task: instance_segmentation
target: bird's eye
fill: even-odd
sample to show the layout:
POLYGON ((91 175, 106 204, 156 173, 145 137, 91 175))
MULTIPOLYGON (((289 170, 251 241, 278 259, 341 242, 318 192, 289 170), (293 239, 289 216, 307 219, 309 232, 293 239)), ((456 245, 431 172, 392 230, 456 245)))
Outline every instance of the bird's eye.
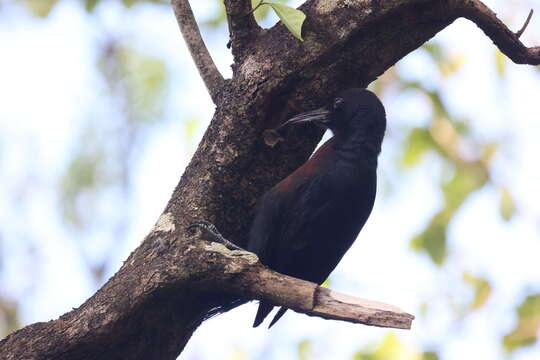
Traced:
POLYGON ((335 110, 339 108, 342 104, 344 102, 343 98, 339 98, 339 97, 335 99, 333 103, 333 109, 335 110))

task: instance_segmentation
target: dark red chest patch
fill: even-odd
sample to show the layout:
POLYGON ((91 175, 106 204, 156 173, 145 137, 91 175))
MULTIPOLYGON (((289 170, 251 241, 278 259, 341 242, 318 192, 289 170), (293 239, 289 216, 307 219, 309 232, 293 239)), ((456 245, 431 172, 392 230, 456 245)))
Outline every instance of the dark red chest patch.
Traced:
POLYGON ((333 137, 327 141, 313 154, 309 160, 288 176, 275 186, 274 189, 279 192, 286 192, 291 191, 298 186, 303 183, 306 179, 311 177, 320 171, 320 170, 330 166, 337 160, 337 154, 333 147, 335 143, 335 137, 333 137))

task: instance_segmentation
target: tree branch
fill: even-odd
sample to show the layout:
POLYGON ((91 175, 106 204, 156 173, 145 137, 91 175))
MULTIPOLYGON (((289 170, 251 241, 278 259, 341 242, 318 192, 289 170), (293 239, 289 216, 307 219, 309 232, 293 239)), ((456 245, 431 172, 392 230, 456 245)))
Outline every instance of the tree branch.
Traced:
MULTIPOLYGON (((254 17, 251 0, 225 0, 224 3, 226 11, 231 43, 232 51, 235 60, 235 64, 240 64, 245 56, 246 51, 256 39, 261 29, 258 25, 254 17)), ((234 65, 232 70, 235 70, 234 65)))
POLYGON ((496 15, 494 12, 479 0, 460 0, 460 6, 463 12, 462 16, 474 22, 494 43, 499 49, 503 53, 515 63, 519 64, 540 65, 540 47, 533 47, 529 48, 524 45, 519 39, 532 15, 530 14, 524 27, 516 33, 512 32, 496 15))
MULTIPOLYGON (((321 287, 317 284, 278 273, 256 263, 233 280, 230 285, 237 290, 239 296, 255 299, 263 299, 273 303, 277 306, 283 306, 308 315, 366 325, 404 329, 410 329, 414 316, 409 314, 394 306, 374 301, 358 298, 343 294, 321 287)), ((224 246, 222 251, 228 251, 224 246)))
POLYGON ((172 6, 182 34, 199 72, 214 103, 218 102, 218 95, 222 88, 224 83, 224 78, 218 70, 203 40, 188 0, 172 0, 172 6))
POLYGON ((169 214, 164 214, 159 220, 143 245, 128 257, 121 270, 84 304, 56 320, 31 325, 12 334, 0 341, 0 358, 4 360, 35 359, 75 360, 82 359, 131 359, 158 360, 175 359, 190 337, 194 329, 207 318, 217 313, 216 309, 225 305, 227 310, 254 299, 264 299, 310 315, 370 325, 408 329, 414 317, 390 305, 355 298, 324 289, 315 284, 277 273, 263 266, 255 254, 244 251, 231 251, 221 244, 204 241, 202 235, 175 237, 175 227, 169 214), (162 345, 164 337, 168 338, 167 346, 162 345), (146 257, 139 256, 143 250, 146 257))

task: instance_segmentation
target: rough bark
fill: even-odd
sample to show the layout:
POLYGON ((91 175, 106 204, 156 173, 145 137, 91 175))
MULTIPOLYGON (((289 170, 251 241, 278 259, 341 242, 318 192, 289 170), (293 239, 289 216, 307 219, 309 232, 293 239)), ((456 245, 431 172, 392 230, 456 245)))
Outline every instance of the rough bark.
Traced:
MULTIPOLYGON (((218 71, 204 68, 210 58, 206 51, 191 52, 216 105, 215 114, 192 160, 182 176, 163 214, 152 231, 129 257, 119 271, 93 296, 80 307, 53 321, 33 324, 12 334, 0 342, 0 359, 174 359, 181 351, 198 325, 218 309, 225 310, 253 298, 265 298, 297 309, 332 318, 332 310, 313 302, 302 305, 304 297, 295 302, 288 297, 299 289, 287 287, 277 294, 260 290, 261 279, 267 274, 275 284, 291 279, 263 268, 252 254, 226 250, 187 232, 185 227, 194 221, 204 219, 214 223, 226 237, 241 246, 246 244, 246 235, 255 203, 262 193, 307 159, 322 134, 316 130, 295 130, 287 134, 287 140, 273 149, 263 144, 262 132, 282 122, 291 114, 321 105, 337 90, 354 86, 366 86, 401 58, 420 46, 459 17, 465 17, 476 23, 510 59, 518 63, 540 64, 540 48, 526 48, 516 35, 497 19, 494 13, 477 0, 310 0, 300 7, 308 15, 303 30, 304 42, 297 41, 280 23, 268 30, 258 29, 251 16, 242 17, 242 12, 249 8, 246 1, 226 0, 235 63, 233 79, 221 81, 218 71)), ((186 35, 186 41, 201 50, 196 34, 191 40, 186 35)), ((178 15, 178 5, 189 6, 187 1, 173 0, 178 15)), ((332 296, 324 291, 317 296, 332 296)), ((188 26, 194 27, 187 17, 188 26)))

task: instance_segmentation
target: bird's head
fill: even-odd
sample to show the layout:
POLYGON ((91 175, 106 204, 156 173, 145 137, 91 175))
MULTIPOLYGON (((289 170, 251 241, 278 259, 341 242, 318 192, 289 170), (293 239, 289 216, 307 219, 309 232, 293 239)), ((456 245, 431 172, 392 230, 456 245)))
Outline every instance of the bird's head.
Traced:
POLYGON ((286 122, 287 125, 311 122, 329 129, 337 136, 342 136, 347 137, 350 135, 357 134, 381 142, 386 128, 386 120, 384 106, 374 93, 368 90, 360 88, 352 88, 338 93, 330 103, 325 106, 315 110, 302 113, 295 116, 286 122))

